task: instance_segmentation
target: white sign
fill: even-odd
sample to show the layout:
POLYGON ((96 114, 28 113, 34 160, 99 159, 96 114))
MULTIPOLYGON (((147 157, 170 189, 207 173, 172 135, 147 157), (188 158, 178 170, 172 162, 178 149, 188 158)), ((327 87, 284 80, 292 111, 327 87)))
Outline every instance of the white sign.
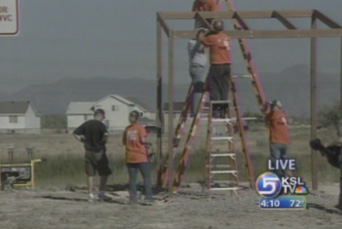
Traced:
POLYGON ((7 35, 5 36, 16 35, 19 31, 19 7, 18 0, 0 0, 0 35, 7 35))

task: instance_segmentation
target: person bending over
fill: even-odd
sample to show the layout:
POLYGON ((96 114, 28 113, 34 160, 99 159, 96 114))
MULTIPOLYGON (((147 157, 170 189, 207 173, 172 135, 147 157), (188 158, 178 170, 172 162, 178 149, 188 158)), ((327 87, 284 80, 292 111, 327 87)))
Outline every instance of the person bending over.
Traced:
POLYGON ((339 138, 326 147, 322 143, 320 139, 315 139, 311 141, 310 140, 310 144, 311 148, 320 152, 322 156, 327 158, 329 164, 336 168, 340 168, 340 191, 338 204, 335 207, 341 210, 342 210, 342 138, 339 138))

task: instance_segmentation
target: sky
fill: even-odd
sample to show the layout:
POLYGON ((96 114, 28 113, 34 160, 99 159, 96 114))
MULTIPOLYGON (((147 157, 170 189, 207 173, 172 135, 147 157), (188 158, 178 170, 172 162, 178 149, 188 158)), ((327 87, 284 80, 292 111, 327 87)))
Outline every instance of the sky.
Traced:
MULTIPOLYGON (((102 76, 106 77, 155 79, 156 69, 155 62, 156 24, 155 20, 157 11, 187 11, 191 8, 192 0, 50 0, 21 0, 20 9, 21 19, 20 34, 15 37, 0 37, 0 89, 8 93, 29 85, 53 82, 63 78, 89 78, 102 76)), ((260 72, 278 72, 295 65, 309 65, 309 39, 300 40, 296 39, 280 40, 272 40, 252 40, 250 44, 253 56, 260 72)), ((333 19, 342 24, 342 15, 339 11, 342 7, 342 1, 338 0, 247 0, 238 0, 235 6, 240 10, 305 9, 318 9, 333 19)), ((339 39, 329 39, 319 39, 320 69, 327 73, 337 73, 339 69, 339 39)), ((186 41, 176 41, 176 83, 180 84, 189 82, 187 71, 188 66, 186 48, 186 41)), ((234 52, 234 72, 244 74, 243 61, 239 52, 234 52)), ((191 28, 193 23, 177 23, 171 22, 170 25, 191 28)), ((246 21, 250 25, 261 28, 261 21, 252 22, 246 21)), ((302 27, 309 25, 307 21, 299 20, 295 22, 302 27)), ((277 25, 273 22, 265 24, 269 29, 277 25)))

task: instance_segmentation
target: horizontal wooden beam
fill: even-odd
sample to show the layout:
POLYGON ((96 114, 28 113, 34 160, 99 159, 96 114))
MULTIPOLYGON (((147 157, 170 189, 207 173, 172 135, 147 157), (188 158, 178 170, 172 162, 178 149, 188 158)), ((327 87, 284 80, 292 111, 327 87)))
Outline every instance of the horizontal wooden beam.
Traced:
MULTIPOLYGON (((289 38, 301 38, 324 37, 342 37, 342 29, 307 29, 303 30, 233 30, 225 31, 225 33, 229 35, 232 39, 266 39, 289 38)), ((196 35, 196 31, 174 31, 174 35, 176 39, 193 39, 196 35)))
MULTIPOLYGON (((272 18, 273 16, 273 12, 275 11, 236 11, 239 15, 240 17, 246 19, 259 18, 272 18)), ((285 11, 281 10, 276 12, 280 13, 283 17, 288 18, 311 18, 312 15, 314 10, 297 10, 285 11)), ((159 12, 160 16, 164 19, 194 19, 196 13, 194 12, 159 12)), ((221 12, 201 12, 201 14, 204 18, 223 19, 233 19, 235 11, 223 11, 221 12)))
POLYGON ((293 29, 297 29, 291 22, 280 13, 278 11, 274 11, 272 16, 278 20, 280 22, 288 29, 293 30, 293 29))
POLYGON ((332 28, 341 28, 341 26, 337 23, 319 11, 315 10, 313 14, 313 18, 314 17, 318 19, 329 27, 332 28))

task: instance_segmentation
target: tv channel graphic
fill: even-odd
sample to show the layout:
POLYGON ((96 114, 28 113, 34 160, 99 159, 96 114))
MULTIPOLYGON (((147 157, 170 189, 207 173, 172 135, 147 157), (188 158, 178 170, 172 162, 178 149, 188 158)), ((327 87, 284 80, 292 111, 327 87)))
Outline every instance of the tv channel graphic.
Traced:
POLYGON ((269 160, 268 167, 268 171, 264 173, 259 176, 256 182, 256 190, 260 196, 259 207, 262 209, 306 209, 306 196, 309 192, 302 178, 295 176, 285 176, 279 177, 275 172, 280 170, 285 171, 287 170, 294 171, 296 170, 296 161, 293 159, 287 159, 285 160, 280 160, 273 163, 269 160))
POLYGON ((261 174, 257 180, 256 184, 256 188, 260 196, 267 198, 274 198, 278 196, 282 188, 281 181, 277 175, 271 172, 266 172, 262 174, 261 174))
POLYGON ((261 197, 259 200, 259 207, 264 210, 276 209, 281 210, 302 210, 306 209, 306 205, 307 201, 305 196, 280 196, 278 197, 273 199, 265 198, 261 197))

